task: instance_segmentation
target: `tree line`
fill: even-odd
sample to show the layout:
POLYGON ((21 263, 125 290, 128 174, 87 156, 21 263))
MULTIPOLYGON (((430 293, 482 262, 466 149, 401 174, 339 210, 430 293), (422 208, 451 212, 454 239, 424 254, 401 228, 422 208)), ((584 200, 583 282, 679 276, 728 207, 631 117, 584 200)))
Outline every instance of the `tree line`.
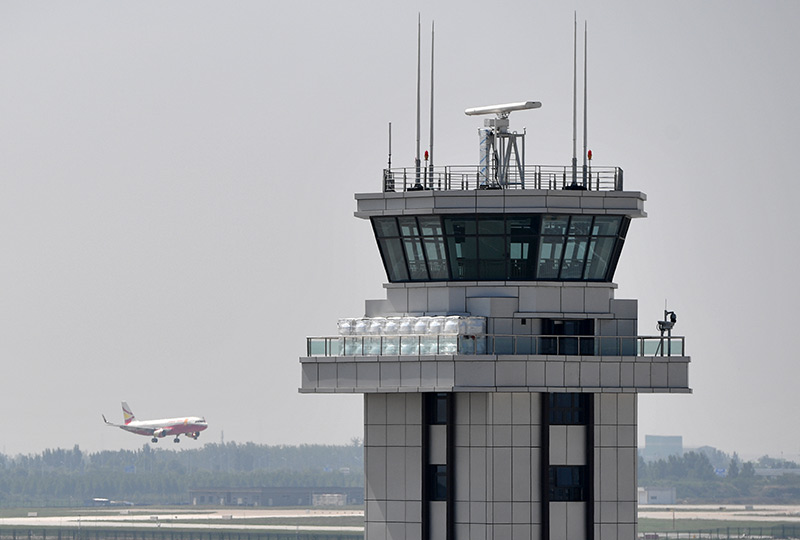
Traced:
POLYGON ((11 456, 0 454, 0 506, 10 507, 31 506, 74 506, 84 504, 95 497, 141 504, 181 504, 188 501, 188 489, 210 487, 363 487, 363 447, 358 439, 350 445, 324 445, 270 446, 251 443, 210 443, 200 448, 182 450, 154 449, 148 444, 135 451, 128 450, 84 452, 77 445, 71 449, 48 449, 39 454, 11 456))
POLYGON ((665 459, 647 462, 640 456, 638 462, 638 484, 642 487, 675 487, 677 502, 698 503, 782 504, 800 504, 800 474, 757 474, 757 471, 766 472, 773 470, 799 469, 800 465, 791 461, 764 456, 755 461, 742 461, 735 452, 731 457, 721 452, 713 453, 691 451, 680 456, 672 455, 665 459))

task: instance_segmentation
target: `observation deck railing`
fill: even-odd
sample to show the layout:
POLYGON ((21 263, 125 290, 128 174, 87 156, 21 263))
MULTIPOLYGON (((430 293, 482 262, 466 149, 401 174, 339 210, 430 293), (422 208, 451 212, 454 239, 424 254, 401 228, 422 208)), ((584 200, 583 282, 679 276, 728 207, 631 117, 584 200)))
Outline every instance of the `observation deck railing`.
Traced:
POLYGON ((502 182, 497 180, 493 173, 478 165, 455 165, 451 166, 390 168, 383 171, 383 192, 397 192, 431 190, 441 191, 485 189, 528 189, 610 191, 623 191, 623 170, 618 167, 587 167, 585 174, 582 166, 578 167, 574 184, 572 166, 526 165, 522 175, 516 167, 506 172, 506 177, 502 182))
POLYGON ((443 355, 561 355, 654 357, 659 356, 684 356, 684 337, 638 336, 588 336, 496 335, 410 335, 394 336, 368 335, 307 338, 307 356, 390 356, 443 355))

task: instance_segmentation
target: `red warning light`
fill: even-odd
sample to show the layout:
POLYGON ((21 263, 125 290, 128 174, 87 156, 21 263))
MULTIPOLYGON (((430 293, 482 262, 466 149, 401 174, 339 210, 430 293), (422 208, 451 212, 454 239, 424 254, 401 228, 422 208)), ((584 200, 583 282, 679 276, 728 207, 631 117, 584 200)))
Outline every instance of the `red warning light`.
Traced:
POLYGON ((587 156, 590 161, 592 158, 592 151, 590 150, 588 150, 587 156))
POLYGON ((427 150, 424 153, 424 159, 426 162, 429 158, 429 154, 427 150))

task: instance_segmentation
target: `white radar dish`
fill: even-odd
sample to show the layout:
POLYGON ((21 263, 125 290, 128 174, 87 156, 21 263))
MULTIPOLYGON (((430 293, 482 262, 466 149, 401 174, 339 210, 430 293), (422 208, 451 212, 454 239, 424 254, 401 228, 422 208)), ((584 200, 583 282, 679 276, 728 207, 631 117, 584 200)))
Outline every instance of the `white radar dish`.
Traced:
POLYGON ((476 115, 495 114, 502 117, 507 117, 511 112, 521 110, 536 109, 541 107, 541 102, 535 101, 524 101, 526 102, 521 102, 470 108, 466 109, 464 114, 472 116, 476 115))

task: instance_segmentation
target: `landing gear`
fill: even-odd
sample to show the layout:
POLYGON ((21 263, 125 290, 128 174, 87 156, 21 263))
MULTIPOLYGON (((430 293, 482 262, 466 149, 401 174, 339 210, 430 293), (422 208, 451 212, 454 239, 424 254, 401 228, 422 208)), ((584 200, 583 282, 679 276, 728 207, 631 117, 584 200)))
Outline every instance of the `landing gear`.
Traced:
POLYGON ((152 443, 157 443, 158 441, 159 440, 155 437, 154 436, 151 440, 152 443))
POLYGON ((180 441, 179 437, 176 436, 175 440, 174 438, 174 443, 180 443, 180 441))

